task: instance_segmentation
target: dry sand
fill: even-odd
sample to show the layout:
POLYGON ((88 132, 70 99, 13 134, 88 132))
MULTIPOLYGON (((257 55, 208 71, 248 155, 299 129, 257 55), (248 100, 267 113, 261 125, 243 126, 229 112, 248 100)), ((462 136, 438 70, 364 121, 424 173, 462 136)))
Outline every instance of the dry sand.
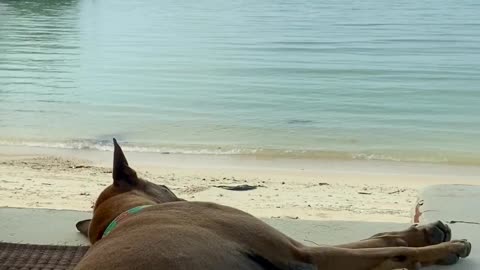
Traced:
MULTIPOLYGON (((167 185, 180 197, 189 200, 210 201, 236 207, 259 217, 316 220, 334 220, 411 222, 412 210, 416 202, 419 188, 436 183, 474 183, 478 168, 450 168, 434 166, 414 166, 406 164, 347 162, 288 160, 261 160, 243 157, 191 156, 127 153, 131 167, 136 169, 140 176, 153 182, 167 185), (259 187, 248 191, 234 191, 223 189, 216 186, 234 186, 246 184, 259 187)), ((0 207, 26 207, 60 209, 90 210, 97 196, 111 181, 111 153, 107 152, 0 148, 0 207)))

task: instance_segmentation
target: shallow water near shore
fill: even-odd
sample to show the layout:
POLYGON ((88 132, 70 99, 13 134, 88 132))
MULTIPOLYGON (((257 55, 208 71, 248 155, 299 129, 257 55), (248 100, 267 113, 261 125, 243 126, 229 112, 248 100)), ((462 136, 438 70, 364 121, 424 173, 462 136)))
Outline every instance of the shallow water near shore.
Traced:
POLYGON ((128 151, 195 154, 250 155, 269 158, 338 159, 382 160, 480 165, 480 89, 480 22, 477 14, 480 7, 477 1, 443 2, 409 0, 393 4, 375 0, 357 2, 343 1, 328 2, 310 1, 295 2, 249 1, 238 3, 220 1, 194 2, 141 0, 133 2, 72 0, 15 1, 0 0, 0 144, 58 148, 111 150, 111 137, 117 137, 128 151))

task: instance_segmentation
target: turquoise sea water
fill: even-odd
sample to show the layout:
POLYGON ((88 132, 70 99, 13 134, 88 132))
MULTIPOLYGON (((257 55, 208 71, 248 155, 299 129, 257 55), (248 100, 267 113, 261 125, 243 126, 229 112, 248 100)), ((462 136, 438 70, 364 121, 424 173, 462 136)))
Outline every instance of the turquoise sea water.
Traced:
POLYGON ((111 137, 116 136, 132 151, 232 154, 252 154, 269 156, 442 162, 480 165, 480 2, 476 0, 432 1, 348 1, 344 0, 260 1, 161 1, 145 0, 125 1, 103 0, 0 0, 0 144, 76 148, 110 149, 111 137))

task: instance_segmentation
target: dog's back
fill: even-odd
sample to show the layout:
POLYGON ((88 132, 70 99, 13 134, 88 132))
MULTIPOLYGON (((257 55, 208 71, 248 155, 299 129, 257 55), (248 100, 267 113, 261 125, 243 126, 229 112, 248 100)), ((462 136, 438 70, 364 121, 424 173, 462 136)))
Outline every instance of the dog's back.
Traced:
POLYGON ((76 269, 81 270, 100 269, 104 270, 139 269, 197 269, 268 270, 315 269, 310 265, 301 263, 294 259, 299 254, 296 250, 294 243, 287 237, 275 230, 270 229, 268 225, 244 212, 232 208, 210 203, 183 201, 158 205, 147 208, 137 215, 130 217, 107 236, 95 244, 76 269))

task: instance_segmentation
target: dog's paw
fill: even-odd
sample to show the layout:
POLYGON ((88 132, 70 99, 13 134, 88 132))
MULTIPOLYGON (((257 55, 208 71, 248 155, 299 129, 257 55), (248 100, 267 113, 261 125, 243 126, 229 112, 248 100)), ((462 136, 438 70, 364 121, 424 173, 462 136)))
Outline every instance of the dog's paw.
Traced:
POLYGON ((461 239, 463 240, 455 240, 451 242, 462 244, 463 246, 459 251, 457 254, 460 258, 465 258, 469 256, 471 252, 472 246, 470 242, 465 239, 461 239))
POLYGON ((418 230, 422 230, 424 233, 426 242, 430 245, 434 245, 439 244, 445 242, 449 242, 451 239, 452 234, 449 226, 440 221, 436 221, 436 222, 431 223, 417 227, 418 230))
POLYGON ((437 264, 442 265, 450 265, 454 264, 458 262, 460 258, 465 258, 469 256, 471 252, 472 247, 471 243, 464 239, 462 240, 454 240, 450 242, 454 244, 455 244, 455 252, 452 252, 451 254, 444 258, 435 263, 437 264))

